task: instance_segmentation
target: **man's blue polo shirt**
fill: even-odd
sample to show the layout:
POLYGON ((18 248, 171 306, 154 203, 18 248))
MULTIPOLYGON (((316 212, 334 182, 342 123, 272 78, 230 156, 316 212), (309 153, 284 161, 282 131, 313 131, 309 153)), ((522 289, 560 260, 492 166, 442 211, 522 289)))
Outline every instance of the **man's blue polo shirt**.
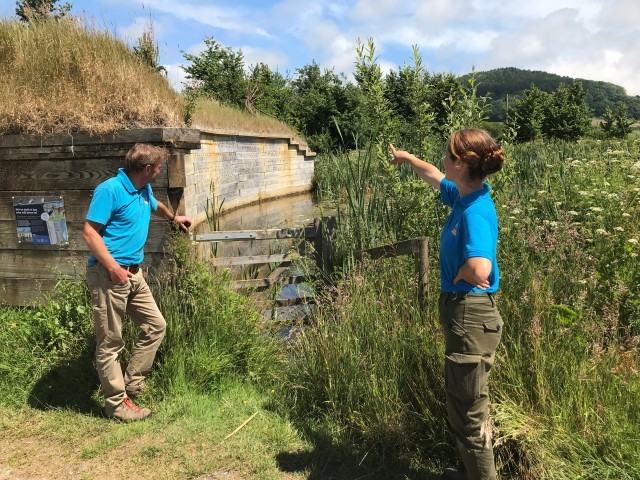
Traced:
POLYGON ((494 293, 498 290, 500 277, 496 256, 498 233, 498 222, 494 203, 490 195, 490 188, 487 183, 483 183, 483 188, 461 198, 457 186, 452 182, 443 177, 440 186, 441 196, 443 203, 453 207, 441 233, 440 259, 441 287, 442 292, 479 292, 494 293), (493 265, 489 279, 490 285, 488 289, 482 290, 464 281, 460 281, 454 286, 453 282, 461 266, 471 257, 481 257, 489 259, 493 265))
MULTIPOLYGON (((109 252, 119 265, 132 265, 142 263, 144 256, 143 248, 147 238, 151 213, 157 209, 158 205, 149 183, 137 191, 125 172, 121 167, 116 176, 104 182, 97 186, 90 204, 86 219, 103 225, 100 233, 109 252)), ((92 255, 88 262, 90 266, 96 263, 96 258, 92 255)))

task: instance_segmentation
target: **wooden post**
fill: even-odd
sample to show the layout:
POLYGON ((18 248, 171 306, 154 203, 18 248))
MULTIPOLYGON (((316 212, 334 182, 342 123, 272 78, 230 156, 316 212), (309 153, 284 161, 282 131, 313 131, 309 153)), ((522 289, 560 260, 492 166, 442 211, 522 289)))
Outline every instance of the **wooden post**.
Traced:
POLYGON ((323 227, 321 218, 314 218, 314 244, 316 264, 319 271, 323 269, 323 237, 322 233, 323 227))
POLYGON ((416 265, 416 269, 418 276, 418 296, 421 307, 426 308, 428 297, 428 239, 425 237, 419 237, 417 240, 417 250, 415 254, 416 265))
POLYGON ((334 216, 325 218, 326 222, 325 225, 322 229, 323 238, 322 243, 323 248, 322 253, 322 262, 324 270, 328 273, 332 273, 334 269, 333 261, 335 245, 335 241, 337 226, 337 220, 334 216))

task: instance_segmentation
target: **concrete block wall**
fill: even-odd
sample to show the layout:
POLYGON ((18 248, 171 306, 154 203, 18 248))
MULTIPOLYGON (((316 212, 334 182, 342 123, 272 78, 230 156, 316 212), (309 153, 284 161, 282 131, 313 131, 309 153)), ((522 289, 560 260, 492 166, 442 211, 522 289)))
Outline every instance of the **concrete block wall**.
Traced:
POLYGON ((185 172, 184 197, 185 213, 193 218, 196 224, 206 220, 206 210, 226 211, 248 204, 310 190, 313 184, 313 178, 315 154, 305 146, 295 142, 291 139, 272 135, 239 133, 219 131, 201 131, 201 148, 190 152, 184 159, 185 172))

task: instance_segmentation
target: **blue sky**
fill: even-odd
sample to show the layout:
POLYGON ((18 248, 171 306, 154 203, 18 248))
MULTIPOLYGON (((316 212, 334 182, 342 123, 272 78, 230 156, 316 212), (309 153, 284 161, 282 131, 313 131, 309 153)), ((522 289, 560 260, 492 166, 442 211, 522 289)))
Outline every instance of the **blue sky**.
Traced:
MULTIPOLYGON (((350 0, 216 0, 60 0, 72 2, 74 15, 85 15, 127 41, 133 42, 151 20, 160 48, 160 62, 167 67, 172 84, 179 88, 185 76, 179 66, 186 63, 181 52, 197 53, 202 50, 204 37, 213 37, 223 45, 242 50, 248 64, 263 62, 285 74, 314 60, 322 66, 349 74, 353 69, 357 39, 374 38, 383 68, 390 69, 411 61, 412 45, 418 44, 426 68, 432 72, 468 73, 474 65, 477 71, 510 66, 615 83, 624 87, 629 94, 640 95, 640 1, 636 0, 350 0)), ((13 16, 15 0, 0 0, 0 15, 13 16)))

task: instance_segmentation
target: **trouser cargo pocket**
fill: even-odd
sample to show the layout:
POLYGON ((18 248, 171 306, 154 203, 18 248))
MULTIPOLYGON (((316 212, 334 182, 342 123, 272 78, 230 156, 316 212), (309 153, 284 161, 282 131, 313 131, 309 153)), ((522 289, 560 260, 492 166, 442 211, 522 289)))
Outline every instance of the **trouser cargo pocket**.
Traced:
POLYGON ((486 389, 486 383, 488 372, 483 375, 483 368, 481 368, 482 356, 478 354, 451 353, 445 356, 445 384, 447 392, 461 402, 470 402, 480 397, 483 390, 486 389))

